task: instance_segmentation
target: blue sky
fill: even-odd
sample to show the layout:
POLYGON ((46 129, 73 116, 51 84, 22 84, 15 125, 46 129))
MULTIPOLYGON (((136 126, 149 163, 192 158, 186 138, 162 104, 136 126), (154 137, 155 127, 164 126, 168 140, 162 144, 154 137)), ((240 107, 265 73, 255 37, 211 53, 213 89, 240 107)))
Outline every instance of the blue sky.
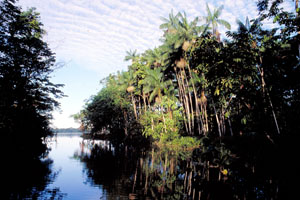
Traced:
MULTIPOLYGON (((133 0, 127 1, 123 0, 19 0, 18 4, 25 8, 36 7, 41 16, 41 20, 47 33, 44 38, 48 43, 53 52, 56 52, 57 63, 63 63, 63 67, 54 72, 52 80, 55 83, 59 83, 66 84, 62 91, 69 96, 60 100, 61 108, 53 113, 54 117, 52 123, 54 127, 63 128, 80 126, 69 116, 80 111, 82 108, 86 99, 98 92, 101 88, 100 81, 111 73, 119 71, 126 70, 129 63, 123 61, 127 50, 133 49, 137 49, 140 53, 148 49, 160 45, 159 39, 162 37, 162 31, 158 28, 162 22, 160 17, 167 17, 173 8, 174 13, 180 11, 185 11, 190 20, 197 16, 206 16, 206 1, 212 9, 224 4, 224 9, 220 18, 227 20, 231 25, 234 31, 237 27, 235 22, 237 18, 244 22, 247 15, 250 19, 257 16, 256 5, 254 0, 164 0, 133 0)), ((292 0, 288 0, 287 6, 292 6, 292 0)), ((221 28, 221 33, 225 31, 221 28)))

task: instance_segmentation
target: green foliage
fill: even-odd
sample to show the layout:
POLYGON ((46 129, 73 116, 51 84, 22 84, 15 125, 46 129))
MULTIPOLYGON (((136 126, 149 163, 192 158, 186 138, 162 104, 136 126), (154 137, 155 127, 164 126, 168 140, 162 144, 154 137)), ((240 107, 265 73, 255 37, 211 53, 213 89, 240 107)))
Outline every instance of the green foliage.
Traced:
MULTIPOLYGON (((204 136, 217 137, 232 136, 252 132, 263 134, 267 133, 273 137, 282 131, 290 133, 299 131, 299 126, 294 119, 299 113, 299 55, 299 19, 293 14, 278 8, 280 1, 274 1, 267 15, 268 1, 261 0, 258 4, 260 15, 257 19, 246 19, 245 23, 237 21, 238 27, 237 31, 226 33, 228 39, 222 40, 216 28, 221 24, 230 30, 230 25, 225 20, 219 19, 223 6, 216 9, 212 12, 207 4, 207 16, 203 17, 205 23, 201 24, 198 17, 189 22, 185 13, 169 14, 168 18, 162 18, 163 23, 160 27, 164 32, 160 46, 146 51, 139 55, 134 51, 127 52, 126 60, 133 60, 126 71, 115 75, 111 75, 102 92, 106 91, 109 97, 104 102, 93 99, 89 104, 101 109, 109 108, 123 114, 122 120, 117 123, 119 127, 129 127, 130 122, 139 124, 144 135, 161 144, 175 144, 179 146, 197 146, 197 140, 192 140, 193 136, 204 136), (274 17, 275 29, 263 29, 264 19, 274 17), (96 106, 101 102, 106 106, 96 106)), ((87 109, 83 112, 96 117, 82 122, 95 127, 95 131, 100 131, 102 126, 95 126, 99 117, 103 117, 108 115, 97 115, 106 111, 87 109)), ((112 127, 114 120, 110 120, 104 127, 112 127)), ((115 119, 111 114, 110 119, 115 119)))
POLYGON ((182 119, 182 117, 181 113, 182 109, 178 107, 174 101, 170 99, 165 96, 163 96, 161 104, 156 104, 156 108, 153 110, 146 112, 142 118, 141 122, 144 128, 144 130, 143 134, 147 137, 151 136, 155 141, 159 141, 163 143, 166 143, 173 140, 179 136, 180 127, 182 119))
POLYGON ((150 137, 160 145, 165 145, 171 148, 180 149, 184 148, 197 147, 199 144, 195 138, 189 137, 184 137, 180 136, 180 133, 183 119, 182 112, 182 108, 178 107, 175 101, 170 99, 166 96, 163 96, 161 104, 157 104, 156 110, 146 112, 141 121, 142 126, 143 125, 144 129, 143 133, 146 137, 150 137))
POLYGON ((51 112, 55 107, 59 105, 55 98, 64 96, 59 89, 62 85, 51 83, 50 76, 54 69, 55 58, 54 54, 49 48, 47 43, 42 40, 45 32, 38 13, 33 9, 29 9, 28 11, 22 12, 20 8, 14 5, 15 1, 5 0, 0 2, 0 129, 1 135, 13 152, 20 153, 25 156, 36 158, 46 151, 46 144, 42 141, 51 134, 49 126, 49 121, 52 117, 51 112))
POLYGON ((226 27, 226 28, 230 30, 231 28, 231 26, 226 20, 220 19, 219 18, 221 14, 224 7, 223 5, 216 9, 212 12, 211 11, 207 3, 206 4, 207 16, 201 17, 205 20, 206 24, 207 27, 212 26, 213 33, 216 37, 218 32, 217 29, 218 25, 221 25, 226 27))

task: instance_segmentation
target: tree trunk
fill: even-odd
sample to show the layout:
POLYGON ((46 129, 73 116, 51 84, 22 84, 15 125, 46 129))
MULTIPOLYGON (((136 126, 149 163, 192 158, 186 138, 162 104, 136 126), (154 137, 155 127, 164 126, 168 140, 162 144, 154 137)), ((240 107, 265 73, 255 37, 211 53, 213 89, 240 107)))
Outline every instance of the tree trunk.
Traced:
POLYGON ((125 122, 124 127, 125 136, 128 136, 128 124, 127 113, 124 109, 123 112, 123 114, 125 122))
POLYGON ((231 136, 233 136, 233 134, 231 122, 229 115, 228 117, 228 121, 230 130, 231 136))
POLYGON ((138 120, 137 111, 134 97, 132 93, 131 92, 131 97, 134 110, 135 119, 138 120))
POLYGON ((195 122, 194 117, 194 110, 193 103, 191 95, 191 92, 189 88, 189 85, 187 77, 185 70, 186 69, 181 70, 183 71, 184 78, 186 86, 186 90, 187 90, 190 103, 191 119, 191 134, 195 135, 194 134, 194 126, 195 122))
POLYGON ((187 97, 187 101, 189 102, 189 107, 188 105, 190 116, 190 135, 192 135, 194 131, 193 132, 194 128, 194 116, 193 105, 191 95, 189 90, 189 86, 187 80, 186 74, 184 69, 182 70, 181 71, 182 78, 183 84, 183 89, 184 87, 185 94, 187 97), (189 94, 187 95, 186 94, 187 92, 189 94))
POLYGON ((219 135, 221 138, 222 134, 220 124, 217 112, 215 106, 213 99, 212 101, 214 110, 217 123, 219 135))
MULTIPOLYGON (((201 127, 200 122, 202 121, 200 117, 200 111, 199 106, 198 97, 194 82, 191 71, 189 64, 187 64, 189 73, 190 75, 192 85, 194 94, 195 101, 196 113, 197 124, 198 126, 199 136, 201 133, 201 127)), ((206 135, 206 131, 204 127, 203 126, 203 121, 202 123, 202 127, 204 134, 205 135, 206 135)))
POLYGON ((137 178, 138 164, 138 162, 137 160, 135 173, 134 180, 134 181, 132 189, 132 193, 134 193, 135 189, 136 182, 137 178))
MULTIPOLYGON (((262 68, 259 67, 261 66, 257 66, 260 74, 261 75, 261 79, 263 91, 263 93, 266 93, 267 95, 268 100, 271 108, 274 121, 276 126, 277 132, 279 134, 280 134, 280 130, 278 125, 277 118, 275 114, 274 108, 272 103, 271 98, 267 89, 266 87, 265 89, 266 84, 264 78, 264 72, 262 68)), ((260 62, 262 63, 262 58, 260 58, 260 62)))
POLYGON ((184 78, 180 78, 184 75, 183 74, 179 74, 178 78, 179 77, 178 81, 179 79, 180 83, 182 86, 183 97, 185 101, 184 100, 186 107, 185 105, 186 111, 186 113, 188 121, 188 133, 191 134, 192 132, 191 114, 189 113, 191 113, 190 110, 189 99, 186 93, 187 93, 184 85, 184 81, 182 79, 184 78))
POLYGON ((138 101, 139 105, 139 106, 137 110, 137 116, 140 118, 142 111, 141 101, 141 97, 140 96, 138 97, 139 103, 138 101))
POLYGON ((182 104, 184 109, 183 113, 184 121, 185 128, 187 133, 189 133, 189 130, 187 122, 187 115, 186 110, 187 110, 184 96, 182 86, 180 82, 178 73, 176 69, 176 67, 174 67, 174 69, 176 77, 178 83, 179 93, 179 97, 180 101, 182 104))
POLYGON ((145 94, 143 92, 143 96, 144 110, 145 114, 147 111, 147 107, 145 94))

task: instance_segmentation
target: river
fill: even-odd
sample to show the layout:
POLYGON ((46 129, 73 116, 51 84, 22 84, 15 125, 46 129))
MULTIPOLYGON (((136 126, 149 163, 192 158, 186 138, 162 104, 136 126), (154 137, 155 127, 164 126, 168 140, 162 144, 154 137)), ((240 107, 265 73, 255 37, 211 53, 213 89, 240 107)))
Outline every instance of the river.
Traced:
POLYGON ((80 136, 58 136, 55 140, 51 142, 51 150, 48 157, 54 161, 52 170, 57 171, 58 175, 54 181, 49 187, 55 188, 59 188, 62 193, 65 194, 64 199, 80 200, 85 199, 100 199, 101 197, 105 197, 105 192, 100 185, 91 184, 88 180, 88 178, 85 172, 85 164, 74 158, 74 155, 82 150, 81 147, 83 140, 80 136))
MULTIPOLYGON (((149 149, 142 147, 125 146, 124 144, 112 145, 109 141, 84 139, 77 135, 66 135, 52 138, 49 143, 50 150, 48 155, 40 161, 32 163, 22 163, 14 169, 8 170, 10 174, 9 179, 5 180, 7 188, 3 199, 68 199, 72 200, 107 199, 205 199, 286 199, 289 192, 289 179, 283 177, 271 160, 257 161, 257 156, 247 155, 257 149, 257 145, 250 151, 248 146, 243 145, 238 149, 241 153, 237 156, 222 144, 210 143, 213 141, 205 141, 203 146, 193 151, 175 151, 163 149, 149 149)), ((287 178, 289 172, 282 171, 287 178)))

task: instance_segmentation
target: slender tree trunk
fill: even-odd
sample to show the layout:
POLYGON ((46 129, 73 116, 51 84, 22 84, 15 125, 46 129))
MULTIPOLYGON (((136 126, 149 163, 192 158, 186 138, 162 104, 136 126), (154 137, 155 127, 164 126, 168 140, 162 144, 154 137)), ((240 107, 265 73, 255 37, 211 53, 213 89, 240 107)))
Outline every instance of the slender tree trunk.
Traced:
POLYGON ((228 122, 230 130, 231 136, 233 136, 232 126, 231 123, 230 117, 228 115, 228 122))
POLYGON ((208 182, 210 179, 210 171, 209 173, 210 169, 210 163, 211 162, 207 161, 207 178, 206 176, 208 182))
POLYGON ((167 133, 166 123, 164 115, 164 113, 162 113, 163 117, 163 120, 165 133, 167 133))
POLYGON ((191 195, 192 187, 192 177, 193 173, 191 170, 189 176, 188 189, 189 187, 188 192, 189 197, 191 195))
POLYGON ((145 95, 143 92, 143 96, 144 110, 145 114, 147 111, 147 107, 145 95))
POLYGON ((184 185, 184 194, 187 190, 187 187, 186 189, 187 186, 186 187, 187 178, 187 171, 185 172, 184 185))
POLYGON ((133 188, 132 189, 132 193, 134 193, 135 189, 136 182, 137 178, 138 164, 138 162, 137 160, 135 174, 134 179, 133 188))
POLYGON ((179 93, 179 98, 181 103, 182 103, 184 109, 183 113, 184 112, 183 114, 184 118, 184 122, 185 128, 187 133, 189 133, 189 130, 187 122, 187 112, 186 112, 187 110, 184 96, 182 87, 181 82, 179 79, 180 78, 176 69, 176 67, 174 67, 174 69, 176 77, 178 83, 179 93))
POLYGON ((193 132, 191 132, 194 136, 194 122, 195 124, 194 115, 194 110, 193 103, 191 95, 191 92, 189 88, 189 85, 187 77, 185 70, 184 68, 183 70, 182 70, 185 83, 186 87, 187 92, 188 90, 188 95, 190 103, 191 119, 191 131, 193 132))
POLYGON ((140 96, 138 97, 139 101, 139 109, 138 107, 137 112, 138 118, 140 118, 142 111, 141 101, 141 97, 140 96))
MULTIPOLYGON (((265 89, 266 84, 264 78, 264 72, 262 68, 261 69, 259 65, 258 68, 258 69, 260 73, 261 77, 262 86, 263 90, 263 93, 266 93, 267 95, 268 100, 271 108, 274 121, 276 126, 277 132, 279 135, 280 133, 279 125, 278 124, 276 115, 274 109, 271 99, 271 98, 267 89, 266 87, 265 89)), ((262 58, 260 58, 260 62, 262 63, 262 58)))
POLYGON ((214 110, 217 123, 218 128, 219 136, 222 137, 222 134, 219 120, 217 112, 215 106, 213 99, 212 101, 214 110))
MULTIPOLYGON (((146 169, 146 174, 145 177, 146 175, 145 180, 144 195, 147 195, 148 185, 149 172, 148 163, 147 163, 146 163, 145 167, 146 167, 145 171, 146 169)), ((147 159, 146 161, 147 162, 147 159)))
POLYGON ((125 136, 128 136, 128 122, 127 113, 124 109, 123 112, 123 114, 125 122, 124 127, 125 136))
POLYGON ((141 173, 143 170, 143 166, 144 160, 142 156, 140 159, 140 183, 139 183, 141 187, 142 185, 143 177, 143 173, 141 173))
MULTIPOLYGON (((195 101, 196 113, 197 124, 198 126, 199 136, 201 133, 201 128, 200 121, 201 123, 200 115, 200 111, 199 106, 198 97, 194 82, 191 71, 189 64, 187 64, 189 73, 190 75, 192 85, 194 94, 195 101)), ((202 122, 202 127, 204 134, 205 135, 206 135, 206 131, 204 127, 203 128, 203 124, 202 122)))
POLYGON ((154 148, 152 148, 151 158, 152 156, 151 163, 151 173, 153 171, 154 165, 154 148))
POLYGON ((183 87, 185 92, 186 97, 187 96, 187 100, 189 103, 188 110, 189 108, 190 118, 190 134, 192 135, 194 131, 193 132, 194 128, 194 116, 193 105, 191 95, 189 89, 189 83, 188 85, 186 74, 184 69, 182 70, 181 68, 181 74, 183 83, 183 87), (188 95, 186 95, 187 93, 188 95))
POLYGON ((224 136, 226 132, 225 117, 225 111, 223 107, 222 105, 220 117, 221 121, 221 126, 222 124, 221 129, 222 127, 221 131, 222 129, 222 133, 224 136))
POLYGON ((134 97, 132 93, 131 92, 131 97, 134 110, 135 119, 138 120, 137 111, 134 97))
POLYGON ((152 116, 151 118, 151 126, 152 132, 154 129, 154 121, 152 116))
POLYGON ((184 85, 184 81, 182 79, 184 78, 181 78, 183 76, 182 74, 180 75, 181 77, 180 77, 179 81, 183 82, 181 83, 182 85, 183 93, 185 101, 184 100, 186 107, 185 105, 186 111, 188 122, 188 129, 189 129, 188 133, 191 134, 192 132, 191 114, 189 113, 191 113, 190 110, 189 99, 186 93, 187 93, 184 85))
POLYGON ((207 110, 207 99, 206 99, 204 90, 201 91, 201 98, 200 96, 201 103, 200 101, 201 105, 201 118, 203 122, 203 127, 205 136, 208 132, 208 125, 207 110))

